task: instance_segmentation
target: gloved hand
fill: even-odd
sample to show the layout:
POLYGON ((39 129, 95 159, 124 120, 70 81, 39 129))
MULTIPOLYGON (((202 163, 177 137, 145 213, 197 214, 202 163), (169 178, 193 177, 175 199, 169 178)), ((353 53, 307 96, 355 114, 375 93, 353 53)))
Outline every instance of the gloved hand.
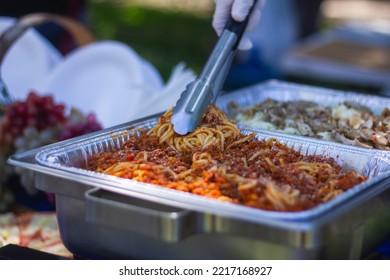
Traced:
MULTIPOLYGON (((214 0, 216 5, 213 17, 212 25, 218 36, 220 36, 223 30, 230 15, 232 15, 233 19, 240 22, 244 20, 248 15, 249 11, 253 4, 254 0, 214 0)), ((260 20, 261 10, 263 2, 262 0, 258 0, 253 10, 251 15, 245 32, 253 30, 258 24, 260 20)), ((243 50, 248 50, 252 48, 252 42, 246 37, 244 32, 244 35, 241 39, 238 49, 243 50)))

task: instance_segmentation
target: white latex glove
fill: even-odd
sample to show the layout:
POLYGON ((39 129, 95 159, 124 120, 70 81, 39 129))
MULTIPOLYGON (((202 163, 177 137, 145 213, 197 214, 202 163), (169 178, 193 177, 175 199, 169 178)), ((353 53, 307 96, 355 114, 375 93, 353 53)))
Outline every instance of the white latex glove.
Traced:
MULTIPOLYGON (((253 5, 254 0, 214 0, 216 6, 215 9, 212 22, 212 25, 218 36, 220 36, 223 30, 230 15, 232 16, 234 20, 241 22, 248 16, 250 9, 253 5)), ((263 0, 258 0, 253 10, 251 15, 245 32, 253 30, 258 24, 260 20, 261 11, 263 0)), ((252 48, 252 42, 244 35, 241 39, 238 49, 243 50, 248 50, 252 48)))

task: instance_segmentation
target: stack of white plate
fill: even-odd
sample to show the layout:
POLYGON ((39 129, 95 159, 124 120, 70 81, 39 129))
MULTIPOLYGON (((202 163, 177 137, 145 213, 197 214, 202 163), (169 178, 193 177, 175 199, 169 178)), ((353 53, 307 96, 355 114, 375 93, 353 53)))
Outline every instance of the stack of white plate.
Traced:
MULTIPOLYGON (((38 88, 43 84, 51 70, 62 60, 62 56, 59 51, 53 47, 49 41, 34 29, 30 29, 21 36, 10 48, 5 55, 1 68, 2 77, 14 99, 21 99, 25 98, 30 90, 38 88)), ((6 17, 0 17, 0 33, 3 32, 14 24, 15 20, 14 18, 6 17)))
MULTIPOLYGON (((152 64, 138 55, 136 51, 126 44, 116 41, 99 41, 77 48, 63 58, 52 45, 35 30, 28 30, 15 44, 6 56, 2 70, 3 77, 14 99, 24 99, 31 90, 35 90, 40 94, 50 94, 54 96, 56 102, 63 102, 68 109, 76 108, 86 113, 94 112, 104 128, 119 124, 148 115, 165 111, 174 105, 187 84, 195 78, 191 70, 185 69, 184 64, 180 64, 175 67, 169 81, 165 84, 160 74, 152 64)), ((13 21, 8 21, 3 27, 9 26, 13 21)))

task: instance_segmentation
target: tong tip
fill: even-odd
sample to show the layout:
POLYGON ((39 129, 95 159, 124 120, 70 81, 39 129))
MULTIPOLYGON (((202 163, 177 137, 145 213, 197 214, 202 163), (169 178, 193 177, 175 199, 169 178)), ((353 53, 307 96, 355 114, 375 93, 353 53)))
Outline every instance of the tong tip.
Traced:
POLYGON ((176 113, 177 114, 173 114, 172 117, 171 121, 173 125, 173 128, 176 133, 181 135, 185 135, 191 132, 195 129, 195 127, 191 125, 190 118, 184 114, 176 113))

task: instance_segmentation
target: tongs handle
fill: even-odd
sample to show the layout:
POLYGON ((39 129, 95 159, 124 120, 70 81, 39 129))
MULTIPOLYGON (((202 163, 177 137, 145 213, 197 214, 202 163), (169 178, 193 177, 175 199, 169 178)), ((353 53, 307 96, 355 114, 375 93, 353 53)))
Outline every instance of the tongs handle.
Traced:
POLYGON ((236 22, 230 14, 230 16, 225 26, 224 30, 227 30, 233 33, 237 36, 237 40, 235 45, 233 46, 232 50, 236 50, 237 49, 245 30, 249 21, 252 11, 256 5, 258 0, 254 0, 251 8, 249 12, 247 17, 241 22, 236 22))
POLYGON ((186 89, 181 95, 173 111, 172 122, 176 133, 184 135, 195 130, 202 118, 204 113, 210 104, 214 103, 223 85, 241 38, 247 25, 251 13, 258 0, 255 0, 253 5, 247 17, 244 21, 240 22, 235 21, 231 16, 228 21, 211 54, 197 79, 188 85, 186 89))

